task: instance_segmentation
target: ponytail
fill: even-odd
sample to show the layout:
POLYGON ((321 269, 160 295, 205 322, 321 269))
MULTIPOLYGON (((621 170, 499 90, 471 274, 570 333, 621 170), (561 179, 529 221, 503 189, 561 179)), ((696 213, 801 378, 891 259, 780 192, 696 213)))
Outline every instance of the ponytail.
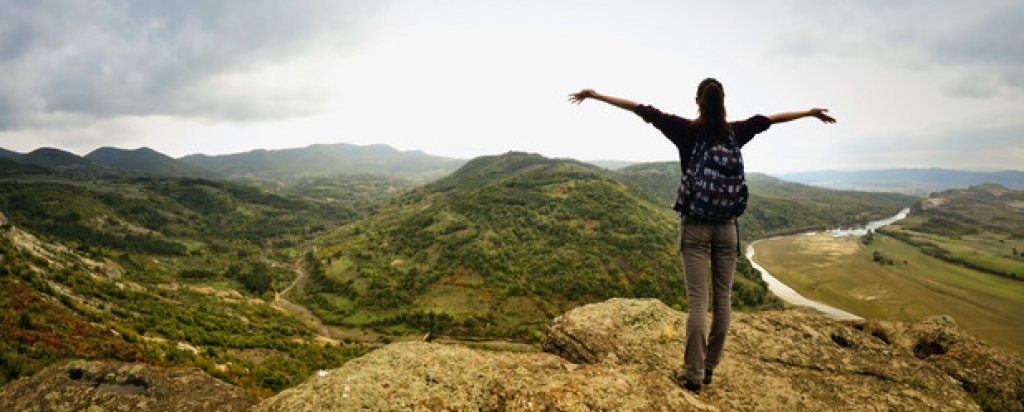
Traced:
POLYGON ((721 141, 727 138, 728 132, 728 125, 726 121, 726 112, 724 104, 724 89, 721 83, 713 78, 707 78, 700 83, 697 89, 697 100, 699 108, 699 116, 695 123, 697 124, 700 130, 700 134, 714 141, 721 141))

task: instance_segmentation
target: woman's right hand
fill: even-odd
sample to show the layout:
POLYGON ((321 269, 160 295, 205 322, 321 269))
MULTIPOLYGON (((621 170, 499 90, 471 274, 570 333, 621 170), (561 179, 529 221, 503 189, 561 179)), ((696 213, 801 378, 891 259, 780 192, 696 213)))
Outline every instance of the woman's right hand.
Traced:
POLYGON ((577 104, 581 103, 584 100, 588 98, 593 98, 598 94, 592 89, 583 89, 580 91, 575 93, 571 93, 568 100, 572 103, 577 104))

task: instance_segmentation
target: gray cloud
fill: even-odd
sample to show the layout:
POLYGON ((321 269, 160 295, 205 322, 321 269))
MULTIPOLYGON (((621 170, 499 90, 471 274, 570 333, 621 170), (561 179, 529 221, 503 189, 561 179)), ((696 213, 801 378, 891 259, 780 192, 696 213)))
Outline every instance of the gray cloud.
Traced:
POLYGON ((992 10, 988 16, 967 26, 963 29, 939 38, 929 44, 933 55, 941 60, 951 62, 968 62, 1017 66, 1024 65, 1024 24, 1024 3, 1017 2, 1006 6, 992 10))
POLYGON ((959 80, 949 84, 942 90, 945 95, 958 98, 974 98, 978 99, 998 97, 1006 94, 1001 86, 1003 81, 996 76, 986 75, 968 75, 960 78, 959 80))
POLYGON ((44 122, 56 115, 82 115, 99 118, 127 115, 163 115, 245 120, 286 117, 316 111, 326 96, 308 87, 273 91, 248 90, 223 82, 226 76, 249 73, 318 47, 329 47, 333 50, 351 47, 355 23, 380 4, 312 0, 299 2, 261 1, 149 1, 127 2, 113 0, 93 2, 65 1, 43 2, 0 1, 0 88, 0 130, 17 129, 44 122))
POLYGON ((981 170, 1006 169, 1020 169, 1020 159, 1024 157, 1024 150, 1019 143, 1021 136, 1024 136, 1024 123, 1018 122, 981 129, 948 130, 931 134, 915 136, 899 135, 879 135, 850 141, 838 146, 837 151, 852 159, 864 159, 858 167, 865 168, 892 167, 934 167, 938 165, 945 167, 981 170))
POLYGON ((1024 23, 1024 3, 1017 1, 967 2, 955 1, 906 1, 830 2, 808 1, 799 3, 795 9, 808 15, 809 25, 790 32, 782 41, 781 50, 800 56, 825 55, 840 55, 850 57, 880 59, 886 62, 916 69, 942 67, 960 71, 961 78, 943 89, 951 97, 982 98, 1024 96, 1024 23))

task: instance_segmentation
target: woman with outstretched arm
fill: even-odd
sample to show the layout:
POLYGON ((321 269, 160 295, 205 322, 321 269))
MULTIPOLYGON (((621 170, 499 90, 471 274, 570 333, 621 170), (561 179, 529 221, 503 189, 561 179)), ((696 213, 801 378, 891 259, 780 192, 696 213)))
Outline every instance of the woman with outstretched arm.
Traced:
POLYGON ((741 121, 727 122, 722 83, 709 77, 698 85, 696 99, 699 112, 697 119, 689 119, 663 112, 651 106, 585 89, 569 95, 569 101, 578 104, 588 99, 598 100, 635 113, 661 131, 677 148, 683 177, 675 208, 680 214, 680 246, 687 284, 688 316, 683 370, 673 373, 673 380, 688 390, 699 393, 703 385, 711 384, 714 369, 721 360, 731 315, 731 293, 739 240, 736 220, 745 208, 747 195, 740 149, 756 135, 766 130, 773 124, 786 122, 806 117, 814 117, 825 123, 835 123, 835 119, 827 114, 828 109, 814 108, 803 111, 780 113, 768 116, 756 115, 741 121), (706 315, 708 303, 707 264, 710 259, 712 268, 713 317, 709 337, 706 332, 706 315))

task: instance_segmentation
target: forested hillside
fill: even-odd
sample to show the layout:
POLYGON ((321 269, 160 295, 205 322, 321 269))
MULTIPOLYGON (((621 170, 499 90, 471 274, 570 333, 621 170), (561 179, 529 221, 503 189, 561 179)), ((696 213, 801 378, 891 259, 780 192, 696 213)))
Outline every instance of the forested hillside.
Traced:
POLYGON ((371 178, 349 188, 352 199, 332 202, 325 198, 275 194, 250 186, 199 179, 114 177, 102 179, 71 179, 41 171, 31 177, 0 181, 0 284, 0 312, 4 312, 0 332, 6 337, 0 346, 0 383, 30 373, 58 359, 70 357, 109 358, 166 365, 194 365, 219 378, 238 384, 257 395, 267 395, 299 382, 317 369, 335 366, 366 351, 364 346, 319 341, 316 330, 272 306, 274 294, 294 277, 292 266, 300 254, 297 248, 317 235, 370 210, 378 195, 359 191, 374 189, 371 178))
MULTIPOLYGON (((685 291, 678 254, 676 218, 671 210, 650 202, 646 197, 610 177, 604 169, 570 160, 555 160, 523 152, 476 158, 451 175, 401 196, 373 215, 346 226, 319 241, 320 248, 310 266, 313 274, 304 299, 321 317, 339 326, 372 328, 392 333, 427 331, 453 334, 528 337, 535 336, 549 318, 571 306, 618 296, 654 297, 679 308, 685 307, 685 291)), ((737 280, 734 304, 740 308, 778 305, 759 278, 748 270, 737 280)))

